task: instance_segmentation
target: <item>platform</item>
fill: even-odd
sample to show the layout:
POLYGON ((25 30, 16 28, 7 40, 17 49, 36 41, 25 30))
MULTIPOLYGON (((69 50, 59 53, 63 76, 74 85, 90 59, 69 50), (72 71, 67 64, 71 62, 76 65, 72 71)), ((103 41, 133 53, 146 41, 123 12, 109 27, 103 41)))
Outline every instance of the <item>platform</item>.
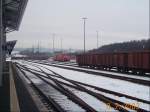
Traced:
POLYGON ((42 109, 46 111, 47 111, 42 104, 37 96, 34 92, 30 87, 30 85, 25 82, 18 74, 16 70, 12 65, 11 62, 7 62, 5 69, 3 72, 3 85, 4 86, 0 87, 0 112, 40 112, 41 110, 42 109))
POLYGON ((9 79, 10 81, 9 73, 9 69, 8 62, 3 73, 3 85, 4 86, 0 87, 0 111, 3 112, 9 112, 10 110, 10 84, 9 79))

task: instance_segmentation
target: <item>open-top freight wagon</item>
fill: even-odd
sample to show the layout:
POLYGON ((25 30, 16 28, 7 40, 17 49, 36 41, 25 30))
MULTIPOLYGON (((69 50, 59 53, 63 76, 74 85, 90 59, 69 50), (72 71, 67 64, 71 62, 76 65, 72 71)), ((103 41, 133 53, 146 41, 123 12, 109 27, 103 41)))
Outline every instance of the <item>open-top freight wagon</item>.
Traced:
POLYGON ((150 73, 150 51, 140 51, 136 52, 128 52, 112 53, 100 53, 98 54, 88 53, 77 55, 76 59, 79 66, 83 66, 96 67, 102 69, 110 69, 114 68, 119 71, 123 72, 127 72, 132 71, 134 73, 138 73, 142 74, 148 72, 150 73))

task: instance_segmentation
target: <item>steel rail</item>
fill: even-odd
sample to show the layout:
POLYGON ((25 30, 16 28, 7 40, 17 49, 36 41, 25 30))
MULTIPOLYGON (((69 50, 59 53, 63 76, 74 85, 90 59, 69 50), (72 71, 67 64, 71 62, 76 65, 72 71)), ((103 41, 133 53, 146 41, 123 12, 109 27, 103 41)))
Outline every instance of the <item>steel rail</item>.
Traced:
MULTIPOLYGON (((77 68, 72 68, 64 66, 53 65, 39 62, 32 62, 35 63, 41 64, 45 65, 52 66, 65 69, 70 70, 71 70, 87 73, 93 75, 95 75, 107 77, 115 79, 118 79, 130 82, 135 83, 142 85, 144 85, 150 87, 150 81, 141 79, 137 79, 129 77, 124 76, 120 76, 109 74, 101 73, 94 71, 89 71, 77 68)), ((27 62, 31 62, 33 61, 29 61, 27 62)))
MULTIPOLYGON (((104 101, 105 103, 108 103, 109 102, 112 107, 116 107, 116 105, 113 105, 113 103, 110 103, 110 101, 112 101, 115 102, 115 104, 119 104, 122 105, 123 107, 125 107, 125 105, 127 105, 126 103, 120 101, 118 101, 111 98, 105 97, 105 96, 88 90, 87 89, 80 85, 78 83, 70 80, 67 80, 68 82, 71 82, 73 84, 79 87, 76 87, 69 84, 65 83, 64 82, 60 81, 57 80, 57 79, 55 79, 56 80, 61 84, 63 84, 69 86, 69 87, 73 87, 73 88, 80 90, 84 92, 86 91, 87 93, 89 93, 90 95, 95 96, 97 98, 104 101), (102 97, 106 98, 105 100, 102 97), (108 100, 106 100, 106 99, 108 99, 108 100), (108 101, 109 99, 110 101, 108 101), (108 102, 107 101, 108 101, 108 102)), ((135 110, 139 112, 140 111, 141 112, 141 111, 145 111, 146 112, 146 110, 143 109, 138 107, 133 107, 133 105, 128 104, 129 109, 135 110), (133 108, 130 108, 130 107, 133 107, 133 108)), ((119 107, 120 111, 125 111, 121 109, 121 107, 119 107)), ((47 76, 48 76, 48 78, 50 78, 51 80, 55 80, 51 78, 48 76, 48 73, 47 76)), ((45 72, 41 69, 43 71, 43 73, 45 73, 46 74, 46 72, 45 72)), ((61 77, 62 79, 65 79, 65 78, 61 77)), ((56 74, 56 75, 59 75, 59 74, 56 74)), ((39 69, 40 69, 40 68, 39 69)))
POLYGON ((28 70, 28 68, 23 69, 29 72, 30 72, 35 75, 40 79, 42 80, 49 85, 53 87, 65 95, 71 100, 77 104, 88 112, 97 112, 95 109, 90 106, 85 102, 70 91, 62 86, 58 83, 55 81, 53 82, 57 83, 55 84, 59 86, 56 86, 53 84, 49 82, 42 77, 37 73, 35 73, 30 70, 28 70))
MULTIPOLYGON (((38 70, 31 69, 32 70, 43 73, 47 75, 50 75, 58 78, 62 78, 67 81, 71 81, 75 83, 77 83, 81 85, 83 85, 87 87, 90 87, 99 91, 111 94, 121 97, 124 97, 134 100, 148 104, 150 104, 150 101, 145 100, 135 97, 121 93, 113 91, 98 87, 91 85, 76 81, 69 79, 68 79, 64 77, 49 69, 45 67, 44 66, 32 64, 32 65, 37 67, 37 68, 41 70, 42 71, 36 71, 38 70), (55 75, 47 73, 43 71, 40 67, 46 68, 44 69, 46 69, 55 74, 55 75), (41 66, 39 67, 37 66, 41 66)), ((27 68, 29 69, 31 68, 27 68)))
MULTIPOLYGON (((81 88, 78 88, 74 87, 72 88, 75 88, 79 90, 81 90, 85 92, 85 91, 91 95, 96 97, 97 98, 101 100, 104 100, 106 104, 107 102, 108 104, 108 101, 111 106, 115 107, 117 106, 112 104, 120 104, 120 106, 118 110, 125 111, 127 110, 123 110, 121 107, 121 105, 124 105, 125 107, 126 104, 122 102, 115 100, 111 98, 108 98, 102 95, 88 90, 83 87, 82 86, 75 83, 76 82, 70 82, 78 86, 79 87, 81 88), (110 103, 110 102, 111 101, 116 102, 114 103, 110 103), (106 100, 105 98, 106 98, 108 99, 106 100), (109 100, 110 100, 109 102, 108 100, 109 100)), ((142 111, 146 111, 146 110, 136 107, 134 109, 133 107, 132 110, 142 111)), ((63 81, 58 81, 57 79, 57 82, 61 83, 59 84, 64 84, 69 86, 70 87, 71 86, 72 87, 72 86, 62 82, 63 81)), ((131 105, 128 106, 131 107, 133 106, 131 105)), ((51 80, 54 80, 52 77, 51 80)), ((46 78, 48 77, 42 76, 46 78)), ((130 109, 132 108, 130 108, 128 108, 130 109)))
POLYGON ((21 72, 21 74, 22 72, 24 76, 25 76, 32 86, 32 88, 33 86, 36 91, 37 89, 37 91, 44 100, 49 104, 51 104, 55 111, 56 110, 58 112, 66 112, 63 108, 59 106, 59 104, 50 97, 46 96, 40 89, 37 85, 33 83, 33 82, 25 73, 25 72, 18 67, 17 67, 21 72))

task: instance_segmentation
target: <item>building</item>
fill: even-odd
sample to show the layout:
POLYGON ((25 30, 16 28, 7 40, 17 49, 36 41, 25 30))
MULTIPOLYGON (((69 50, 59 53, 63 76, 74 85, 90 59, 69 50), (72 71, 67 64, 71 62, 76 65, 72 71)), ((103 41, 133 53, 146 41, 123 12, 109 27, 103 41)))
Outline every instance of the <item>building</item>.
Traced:
POLYGON ((6 49, 4 49, 4 46, 6 46, 6 33, 13 32, 11 31, 19 30, 19 26, 20 26, 23 15, 27 4, 28 0, 0 0, 0 86, 2 86, 2 78, 3 74, 2 76, 3 69, 5 65, 5 61, 6 49))

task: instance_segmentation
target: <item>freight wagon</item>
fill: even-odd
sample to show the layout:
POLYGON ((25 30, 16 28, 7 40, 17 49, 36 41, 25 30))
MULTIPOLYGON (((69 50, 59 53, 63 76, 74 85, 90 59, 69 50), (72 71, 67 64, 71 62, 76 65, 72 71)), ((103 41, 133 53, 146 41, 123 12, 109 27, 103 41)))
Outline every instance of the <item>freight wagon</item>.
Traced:
POLYGON ((55 56, 54 56, 53 60, 55 61, 59 61, 63 62, 66 61, 70 61, 70 56, 66 54, 59 54, 55 56))
POLYGON ((121 72, 127 72, 132 71, 134 73, 138 73, 142 74, 146 72, 149 72, 150 74, 150 51, 143 51, 139 52, 128 52, 112 53, 102 53, 96 54, 88 53, 77 55, 76 59, 79 66, 87 66, 93 68, 98 67, 96 68, 105 69, 113 69, 113 68, 121 72))

